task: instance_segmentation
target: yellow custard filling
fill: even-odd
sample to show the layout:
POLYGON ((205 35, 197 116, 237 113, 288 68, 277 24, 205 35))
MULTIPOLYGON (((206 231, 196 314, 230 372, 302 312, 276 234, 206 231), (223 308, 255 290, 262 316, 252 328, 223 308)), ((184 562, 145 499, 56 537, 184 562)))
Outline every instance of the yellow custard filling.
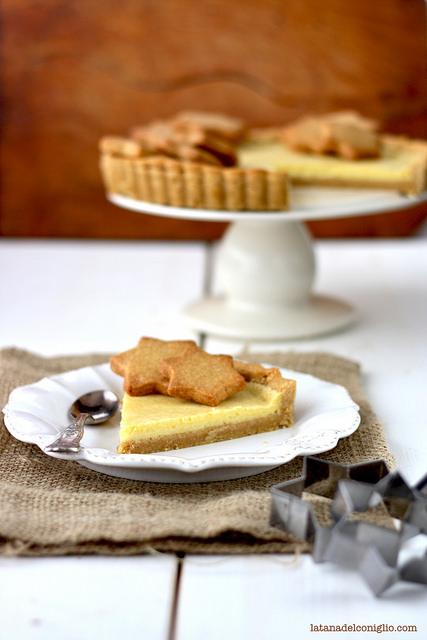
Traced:
POLYGON ((125 394, 123 400, 120 433, 121 441, 154 435, 162 435, 174 432, 193 431, 201 427, 218 426, 231 422, 236 423, 243 421, 270 416, 281 411, 282 407, 282 394, 264 385, 252 382, 248 382, 245 388, 226 400, 216 407, 212 407, 176 398, 160 395, 149 395, 136 397, 125 394))
POLYGON ((291 178, 300 179, 320 178, 329 179, 351 179, 355 180, 359 178, 385 181, 410 180, 414 171, 414 164, 422 159, 421 153, 425 153, 412 146, 385 141, 382 144, 381 157, 374 159, 348 160, 331 156, 324 156, 294 151, 279 142, 251 142, 241 145, 239 149, 239 165, 248 168, 261 168, 269 170, 282 170, 287 172, 291 178))

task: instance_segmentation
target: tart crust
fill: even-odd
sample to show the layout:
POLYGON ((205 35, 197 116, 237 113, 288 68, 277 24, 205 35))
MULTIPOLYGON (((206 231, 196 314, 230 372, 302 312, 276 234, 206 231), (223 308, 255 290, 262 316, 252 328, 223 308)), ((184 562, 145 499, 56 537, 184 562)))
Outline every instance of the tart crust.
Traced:
POLYGON ((171 206, 234 211, 276 211, 288 209, 288 180, 285 172, 248 168, 228 168, 172 159, 164 156, 132 157, 123 157, 105 150, 105 145, 101 155, 100 168, 107 191, 111 194, 117 194, 148 202, 171 206))

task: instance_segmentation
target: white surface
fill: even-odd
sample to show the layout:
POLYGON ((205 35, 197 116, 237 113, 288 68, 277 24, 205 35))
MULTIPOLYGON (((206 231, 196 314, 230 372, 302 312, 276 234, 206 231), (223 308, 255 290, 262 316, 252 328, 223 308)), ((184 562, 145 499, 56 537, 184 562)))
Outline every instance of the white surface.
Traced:
MULTIPOLYGON (((145 334, 167 339, 175 336, 182 307, 201 294, 205 259, 204 246, 200 243, 170 243, 42 241, 36 242, 11 240, 0 243, 0 339, 2 345, 19 345, 48 355, 68 353, 124 350, 140 335, 145 334)), ((194 333, 180 325, 180 338, 194 338, 194 333)))
POLYGON ((406 196, 391 190, 361 189, 316 187, 295 187, 291 189, 289 210, 272 212, 212 210, 170 206, 147 202, 116 194, 109 194, 108 199, 115 205, 141 213, 148 213, 164 217, 172 217, 184 219, 215 221, 222 221, 255 220, 264 222, 269 221, 285 220, 289 221, 347 217, 355 215, 369 215, 391 210, 408 208, 427 200, 427 191, 417 196, 406 196))
POLYGON ((110 558, 81 556, 57 558, 0 558, 0 637, 5 640, 33 640, 37 638, 45 640, 111 640, 137 638, 155 640, 163 640, 167 637, 174 587, 176 561, 173 556, 110 558))
MULTIPOLYGON (((256 474, 289 461, 299 455, 317 454, 334 448, 340 438, 348 436, 356 430, 360 423, 359 407, 353 401, 345 388, 299 372, 281 369, 283 376, 297 381, 297 395, 295 405, 295 421, 292 427, 212 444, 152 454, 117 454, 116 450, 119 440, 120 417, 116 414, 105 426, 86 427, 79 452, 74 454, 44 452, 52 457, 73 460, 100 472, 129 479, 162 482, 200 482, 238 478, 256 474)), ((109 363, 72 370, 13 390, 4 409, 5 423, 12 435, 22 441, 37 444, 43 451, 69 422, 69 408, 76 398, 97 389, 109 389, 122 398, 123 379, 111 371, 109 363)))
MULTIPOLYGON (((177 338, 189 335, 177 316, 181 308, 202 294, 203 268, 206 256, 201 244, 26 242, 0 241, 0 346, 19 346, 47 354, 124 349, 144 333, 177 338), (78 298, 87 304, 83 316, 76 306, 78 298), (114 295, 102 295, 107 281, 114 295), (121 305, 112 305, 118 297, 121 305)), ((324 241, 315 243, 319 263, 317 289, 350 300, 361 312, 360 322, 344 332, 313 340, 252 345, 253 350, 324 350, 362 362, 366 392, 386 430, 387 437, 401 469, 413 482, 425 472, 427 453, 427 431, 425 405, 427 370, 427 239, 387 241, 324 241)), ((344 617, 348 623, 366 624, 369 619, 379 623, 419 624, 418 633, 388 635, 397 638, 426 638, 426 593, 406 589, 402 598, 394 590, 378 602, 357 578, 328 565, 313 566, 309 557, 301 558, 295 570, 289 568, 290 556, 275 559, 267 557, 221 558, 185 558, 180 591, 178 636, 180 640, 219 639, 262 640, 262 629, 273 630, 269 636, 306 640, 317 635, 306 630, 309 623, 335 623, 344 617), (230 623, 224 636, 224 621, 230 623)), ((118 614, 113 597, 117 583, 124 598, 139 596, 141 638, 165 638, 170 611, 169 589, 165 586, 161 599, 150 600, 151 578, 162 558, 117 558, 5 559, 1 561, 0 636, 14 640, 67 638, 66 614, 70 605, 59 597, 61 583, 81 584, 82 572, 91 587, 91 600, 77 599, 76 640, 100 637, 99 626, 110 628, 123 640, 135 638, 134 620, 118 614), (54 629, 50 636, 29 625, 32 613, 38 619, 53 615, 50 602, 56 604, 54 629), (147 633, 142 633, 143 623, 149 625, 147 633), (145 597, 150 607, 143 608, 145 597), (3 572, 7 562, 10 573, 3 572)), ((243 342, 210 339, 206 343, 211 352, 238 352, 243 342)), ((328 640, 344 635, 322 633, 317 636, 328 640)), ((351 638, 372 637, 354 633, 351 638)), ((174 579, 171 565, 168 580, 174 579)))
POLYGON ((316 638, 351 640, 372 637, 395 637, 400 640, 411 637, 426 639, 427 635, 426 604, 427 600, 425 587, 398 584, 379 600, 373 597, 357 573, 326 564, 315 565, 309 556, 275 556, 238 557, 191 557, 186 559, 181 588, 177 640, 197 639, 214 640, 237 638, 248 640, 270 640, 276 638, 294 640, 306 640, 316 638), (344 623, 366 625, 370 624, 407 625, 416 625, 419 632, 406 634, 346 633, 310 632, 310 625, 343 625, 344 623), (190 613, 202 609, 204 614, 198 616, 190 613))

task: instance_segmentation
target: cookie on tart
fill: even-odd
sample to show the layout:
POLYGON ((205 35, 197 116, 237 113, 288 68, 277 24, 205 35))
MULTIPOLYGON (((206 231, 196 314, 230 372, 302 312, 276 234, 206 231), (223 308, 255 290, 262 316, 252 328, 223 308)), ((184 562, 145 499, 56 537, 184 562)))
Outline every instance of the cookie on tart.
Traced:
POLYGON ((261 168, 247 168, 238 166, 238 143, 245 134, 246 128, 240 120, 219 114, 196 112, 184 112, 169 120, 155 121, 133 129, 129 138, 105 137, 100 142, 100 167, 105 186, 108 192, 152 203, 181 207, 236 211, 276 211, 288 209, 289 186, 286 174, 282 171, 268 170, 261 168))
POLYGON ((353 112, 340 112, 323 116, 301 118, 287 127, 252 130, 248 138, 239 148, 239 165, 249 168, 263 168, 269 170, 283 170, 288 174, 292 183, 296 185, 386 189, 396 190, 408 195, 419 194, 427 188, 427 141, 415 140, 400 136, 395 136, 378 133, 378 124, 353 112))

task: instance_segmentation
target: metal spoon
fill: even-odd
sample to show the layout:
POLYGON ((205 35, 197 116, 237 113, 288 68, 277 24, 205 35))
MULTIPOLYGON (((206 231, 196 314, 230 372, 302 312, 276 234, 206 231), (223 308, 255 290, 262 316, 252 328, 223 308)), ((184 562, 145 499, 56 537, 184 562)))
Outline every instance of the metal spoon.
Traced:
POLYGON ((119 407, 119 399, 114 392, 107 390, 97 390, 85 394, 78 398, 71 406, 69 410, 70 416, 74 418, 72 423, 65 428, 53 442, 44 449, 46 452, 67 453, 78 453, 80 446, 80 442, 83 436, 85 425, 97 425, 103 423, 115 414, 119 407))

